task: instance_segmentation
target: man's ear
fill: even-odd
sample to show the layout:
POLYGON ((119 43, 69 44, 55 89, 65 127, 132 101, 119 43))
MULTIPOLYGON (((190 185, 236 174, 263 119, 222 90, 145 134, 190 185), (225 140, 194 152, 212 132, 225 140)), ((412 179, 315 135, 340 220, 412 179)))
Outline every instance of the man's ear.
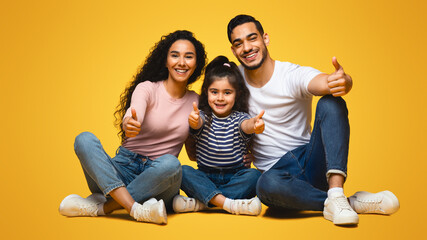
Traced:
POLYGON ((266 46, 269 46, 270 41, 269 36, 267 33, 264 33, 263 36, 263 40, 266 46))

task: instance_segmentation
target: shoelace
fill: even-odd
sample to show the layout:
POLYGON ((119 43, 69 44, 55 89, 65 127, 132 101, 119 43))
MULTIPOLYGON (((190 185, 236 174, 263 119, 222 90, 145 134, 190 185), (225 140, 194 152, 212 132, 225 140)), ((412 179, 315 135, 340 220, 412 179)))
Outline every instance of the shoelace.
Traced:
POLYGON ((82 216, 97 216, 97 205, 91 204, 85 204, 83 205, 79 205, 79 215, 82 216))
POLYGON ((335 202, 337 206, 340 210, 345 210, 343 209, 351 210, 351 208, 348 202, 346 197, 344 196, 340 196, 335 198, 335 202))
POLYGON ((356 200, 361 203, 363 204, 359 204, 359 207, 362 212, 372 212, 378 210, 382 211, 380 207, 380 205, 382 201, 382 199, 378 197, 374 197, 376 198, 361 200, 356 200))

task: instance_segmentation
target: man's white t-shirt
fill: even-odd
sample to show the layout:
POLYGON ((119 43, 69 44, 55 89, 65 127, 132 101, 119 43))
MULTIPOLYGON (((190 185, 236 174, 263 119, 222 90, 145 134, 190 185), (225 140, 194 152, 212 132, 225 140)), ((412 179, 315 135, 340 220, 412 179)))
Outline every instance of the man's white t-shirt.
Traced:
MULTIPOLYGON (((263 117, 265 124, 265 131, 261 134, 256 134, 253 138, 253 153, 255 158, 254 165, 260 170, 265 171, 269 169, 284 155, 288 152, 300 146, 308 143, 311 135, 311 117, 312 95, 308 90, 308 85, 311 80, 321 72, 310 67, 304 67, 287 62, 275 61, 274 72, 271 78, 263 87, 259 88, 252 87, 244 80, 250 92, 249 105, 249 115, 254 116, 260 113, 261 109, 266 111, 263 117)), ((239 68, 244 77, 244 68, 240 64, 239 68)))

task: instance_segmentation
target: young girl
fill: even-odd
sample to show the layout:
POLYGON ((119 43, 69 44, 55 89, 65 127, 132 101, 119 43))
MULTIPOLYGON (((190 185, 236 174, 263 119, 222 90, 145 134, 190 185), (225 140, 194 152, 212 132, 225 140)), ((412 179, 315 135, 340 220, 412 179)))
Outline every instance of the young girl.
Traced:
POLYGON ((249 93, 242 76, 236 64, 230 61, 225 56, 217 56, 207 67, 201 95, 199 99, 200 111, 194 101, 193 105, 194 109, 189 116, 190 134, 196 139, 196 157, 198 165, 197 170, 189 166, 182 166, 183 174, 181 189, 190 197, 176 196, 173 201, 174 212, 186 212, 202 210, 213 205, 221 208, 233 214, 259 215, 261 211, 261 201, 255 197, 257 180, 261 174, 258 170, 244 167, 243 155, 247 153, 247 146, 253 133, 262 133, 264 129, 264 123, 262 119, 264 111, 254 118, 250 118, 248 114, 248 101, 249 93))

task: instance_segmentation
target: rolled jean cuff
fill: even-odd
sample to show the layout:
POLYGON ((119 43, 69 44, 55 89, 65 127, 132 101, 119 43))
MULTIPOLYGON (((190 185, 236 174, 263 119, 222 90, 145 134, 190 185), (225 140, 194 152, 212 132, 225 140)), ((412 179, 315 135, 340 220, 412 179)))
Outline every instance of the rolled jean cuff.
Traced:
POLYGON ((105 197, 112 191, 120 187, 125 187, 125 184, 123 183, 118 183, 120 184, 116 184, 110 187, 109 187, 103 191, 103 193, 105 197))
POLYGON ((210 194, 202 201, 206 206, 211 207, 214 205, 212 204, 209 203, 213 197, 214 197, 219 194, 222 194, 222 192, 218 190, 216 190, 210 194))
POLYGON ((344 176, 345 180, 347 178, 347 174, 344 172, 340 170, 336 169, 331 169, 326 173, 326 177, 329 182, 330 175, 333 174, 339 174, 343 176, 344 176))

